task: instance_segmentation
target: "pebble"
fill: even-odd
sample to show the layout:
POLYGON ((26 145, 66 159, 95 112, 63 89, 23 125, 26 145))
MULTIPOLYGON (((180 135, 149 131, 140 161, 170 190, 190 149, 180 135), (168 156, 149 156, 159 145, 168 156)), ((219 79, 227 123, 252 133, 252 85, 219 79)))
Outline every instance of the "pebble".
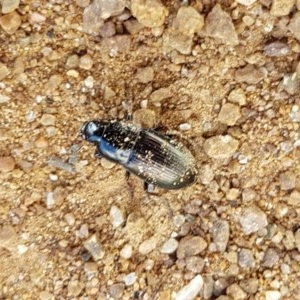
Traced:
POLYGON ((6 95, 0 94, 0 104, 5 103, 10 101, 12 99, 10 97, 6 95))
POLYGON ((0 172, 5 173, 7 173, 13 171, 15 167, 15 161, 13 157, 9 156, 2 156, 4 157, 0 157, 0 172))
POLYGON ((132 35, 134 35, 141 31, 144 27, 140 22, 135 19, 132 19, 125 21, 124 24, 127 31, 132 35))
POLYGON ((124 259, 128 259, 132 256, 133 250, 131 245, 130 244, 126 244, 121 250, 120 252, 120 256, 124 259))
POLYGON ((300 252, 300 228, 295 232, 294 236, 295 240, 295 245, 299 252, 300 252))
POLYGON ((202 237, 198 236, 186 236, 179 241, 179 243, 177 251, 177 256, 179 259, 188 257, 196 255, 200 253, 207 248, 207 243, 202 237))
POLYGON ((107 38, 103 40, 103 44, 106 49, 108 49, 110 57, 115 57, 120 53, 118 52, 125 53, 126 53, 130 51, 131 43, 131 36, 129 35, 117 35, 110 38, 107 38))
POLYGON ((90 89, 92 89, 94 86, 94 78, 92 76, 88 76, 84 81, 85 88, 86 87, 90 89))
POLYGON ((137 278, 136 273, 134 272, 132 272, 128 274, 123 277, 122 279, 126 286, 130 286, 134 284, 136 282, 137 278))
POLYGON ((298 73, 287 73, 289 74, 285 74, 279 86, 288 93, 288 94, 293 95, 298 91, 299 83, 299 78, 297 74, 298 73))
POLYGON ((53 126, 55 125, 56 117, 54 115, 50 114, 43 114, 40 120, 40 123, 44 126, 53 126))
POLYGON ((96 234, 93 234, 92 236, 83 243, 83 245, 88 251, 92 256, 95 261, 102 259, 105 253, 104 252, 104 251, 96 234))
POLYGON ((98 274, 98 267, 97 263, 93 262, 86 262, 84 265, 84 270, 88 275, 92 276, 96 274, 97 272, 98 274))
POLYGON ((115 25, 112 21, 107 21, 109 22, 105 22, 103 26, 100 29, 100 35, 104 38, 111 37, 115 35, 116 34, 116 30, 115 25))
POLYGON ((163 38, 163 43, 165 48, 171 50, 169 49, 174 49, 178 51, 180 54, 187 55, 191 54, 192 50, 193 42, 193 38, 175 30, 169 30, 164 33, 163 38))
POLYGON ((189 283, 179 290, 175 297, 175 300, 193 300, 201 290, 203 287, 203 279, 201 275, 198 275, 194 277, 189 283))
POLYGON ((207 36, 219 39, 223 43, 229 45, 237 45, 239 42, 232 20, 230 16, 227 12, 223 11, 220 4, 216 4, 212 10, 208 15, 205 21, 204 32, 207 36))
POLYGON ((20 0, 3 0, 2 3, 2 14, 7 14, 12 12, 19 8, 20 0))
POLYGON ((279 177, 279 181, 281 189, 284 190, 291 190, 295 188, 296 184, 296 177, 294 173, 290 171, 285 171, 287 172, 280 173, 279 177))
POLYGON ((107 100, 112 98, 116 95, 115 91, 111 88, 109 86, 105 85, 106 86, 103 86, 104 91, 103 94, 104 99, 107 100))
POLYGON ((39 300, 54 300, 55 298, 53 294, 47 291, 41 291, 39 294, 39 300))
POLYGON ((279 17, 281 16, 285 16, 289 15, 294 5, 295 1, 296 0, 273 0, 272 3, 272 5, 270 11, 270 15, 279 17))
POLYGON ((279 256, 277 250, 273 248, 269 248, 265 253, 265 254, 263 258, 263 266, 268 268, 272 268, 277 264, 279 260, 279 256))
POLYGON ((67 213, 64 217, 65 220, 69 226, 73 226, 75 223, 75 216, 71 213, 67 213))
POLYGON ((131 11, 133 16, 136 17, 139 22, 145 26, 150 28, 157 27, 163 25, 168 15, 168 9, 164 6, 160 0, 132 0, 131 3, 131 11))
POLYGON ((290 19, 289 27, 288 27, 291 32, 298 41, 300 41, 300 30, 299 32, 300 25, 300 12, 296 12, 293 16, 291 20, 290 19))
POLYGON ((200 15, 196 9, 190 6, 183 6, 181 7, 180 7, 174 20, 172 25, 174 29, 175 29, 184 34, 188 36, 193 37, 194 34, 200 32, 204 25, 204 20, 203 16, 200 15))
POLYGON ((136 77, 139 82, 143 83, 147 83, 153 81, 154 77, 154 71, 152 67, 146 67, 144 68, 139 68, 137 71, 136 77))
POLYGON ((85 8, 90 4, 90 0, 75 0, 76 5, 80 7, 85 8))
POLYGON ((53 74, 55 75, 51 75, 48 81, 45 86, 46 89, 52 91, 56 90, 60 85, 63 81, 64 80, 63 76, 62 76, 59 74, 53 74))
POLYGON ((167 98, 171 97, 171 92, 169 88, 161 88, 159 89, 154 91, 150 96, 150 100, 155 103, 155 102, 159 102, 167 98))
POLYGON ((179 243, 175 238, 170 238, 170 239, 166 241, 163 245, 161 249, 161 253, 170 254, 174 253, 177 250, 179 243))
POLYGON ((257 291, 259 287, 259 282, 257 278, 251 278, 247 279, 241 280, 239 284, 243 290, 249 294, 255 294, 257 291))
POLYGON ((236 105, 231 103, 227 103, 223 105, 219 113, 218 117, 218 121, 228 126, 232 126, 236 124, 236 122, 240 119, 241 115, 239 106, 236 105))
POLYGON ((247 235, 258 231, 263 229, 264 228, 268 225, 268 223, 266 215, 261 209, 254 205, 252 205, 252 206, 245 209, 244 210, 241 215, 239 219, 243 232, 247 235))
POLYGON ((255 85, 264 79, 265 75, 265 74, 262 70, 257 68, 250 64, 247 64, 245 67, 238 69, 235 71, 235 78, 237 82, 244 82, 251 85, 255 85))
POLYGON ((236 2, 245 6, 250 6, 256 2, 258 0, 236 0, 236 2))
POLYGON ((178 128, 180 131, 189 131, 191 129, 191 125, 188 123, 183 123, 179 125, 178 128))
POLYGON ((246 96, 244 91, 242 90, 244 89, 238 88, 240 89, 235 89, 231 91, 228 97, 228 101, 240 105, 238 106, 242 106, 246 104, 246 96))
POLYGON ((156 116, 154 111, 146 108, 142 108, 134 111, 133 116, 133 121, 138 124, 139 124, 144 128, 154 128, 156 124, 156 116))
POLYGON ((149 254, 152 251, 156 248, 157 242, 157 238, 154 236, 152 236, 152 237, 144 241, 140 244, 139 249, 140 254, 145 255, 149 254))
POLYGON ((39 13, 35 12, 34 12, 30 14, 29 17, 29 22, 32 24, 40 23, 44 23, 46 21, 46 17, 43 15, 39 13))
POLYGON ((67 289, 68 291, 67 296, 70 297, 78 297, 81 292, 84 286, 84 284, 78 280, 76 279, 71 279, 68 285, 67 289))
POLYGON ((270 291, 266 291, 265 295, 265 297, 266 295, 265 300, 280 300, 281 298, 281 293, 278 291, 272 290, 268 290, 270 291))
POLYGON ((206 139, 204 143, 203 148, 206 154, 211 158, 215 159, 226 160, 230 158, 237 151, 239 144, 238 140, 234 139, 232 136, 228 135, 218 135, 220 136, 216 136, 206 139))
POLYGON ((71 55, 67 58, 66 67, 68 69, 73 69, 77 67, 78 67, 79 63, 79 59, 78 55, 74 54, 72 55, 71 55))
POLYGON ((0 64, 0 81, 2 80, 9 74, 9 70, 5 64, 1 63, 0 64))
POLYGON ((253 254, 251 250, 243 248, 238 253, 238 263, 240 267, 245 268, 251 268, 255 267, 255 262, 253 254))
POLYGON ((109 287, 109 292, 110 296, 114 298, 115 299, 121 299, 123 295, 125 287, 126 286, 122 283, 117 283, 115 284, 114 284, 110 286, 109 287))
POLYGON ((7 14, 0 17, 0 25, 2 28, 6 33, 11 35, 15 33, 21 25, 22 22, 21 19, 20 15, 16 12, 12 12, 12 13, 7 14))
POLYGON ((264 53, 266 56, 273 57, 280 57, 287 56, 290 52, 291 51, 289 45, 283 42, 277 41, 275 41, 264 46, 264 53))
POLYGON ((229 238, 230 230, 228 221, 219 219, 213 223, 213 226, 211 230, 211 233, 213 241, 216 246, 217 251, 221 252, 225 252, 229 238))
POLYGON ((110 209, 110 216, 112 224, 114 228, 117 228, 123 224, 124 224, 125 220, 125 215, 123 211, 116 206, 112 206, 110 209))
POLYGON ((93 60, 91 56, 87 54, 80 57, 79 62, 79 68, 86 70, 90 70, 92 68, 93 64, 93 60))
POLYGON ((205 264, 204 260, 200 257, 196 256, 191 256, 187 258, 186 259, 186 269, 194 273, 201 273, 203 269, 205 264))
POLYGON ((242 300, 247 298, 247 295, 237 283, 235 283, 226 288, 226 294, 236 300, 242 300))

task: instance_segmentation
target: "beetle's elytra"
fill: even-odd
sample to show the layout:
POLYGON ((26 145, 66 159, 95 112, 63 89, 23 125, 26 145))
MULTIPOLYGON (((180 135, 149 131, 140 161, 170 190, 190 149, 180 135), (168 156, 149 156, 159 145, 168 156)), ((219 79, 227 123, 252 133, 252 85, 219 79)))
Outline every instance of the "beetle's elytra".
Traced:
POLYGON ((159 134, 156 130, 143 129, 139 126, 130 122, 118 121, 106 121, 95 120, 85 122, 80 130, 83 138, 96 146, 95 156, 99 158, 103 157, 124 166, 128 171, 136 175, 142 179, 147 183, 166 189, 179 189, 187 186, 193 183, 197 174, 195 164, 195 159, 188 149, 178 143, 176 143, 166 136, 159 134))

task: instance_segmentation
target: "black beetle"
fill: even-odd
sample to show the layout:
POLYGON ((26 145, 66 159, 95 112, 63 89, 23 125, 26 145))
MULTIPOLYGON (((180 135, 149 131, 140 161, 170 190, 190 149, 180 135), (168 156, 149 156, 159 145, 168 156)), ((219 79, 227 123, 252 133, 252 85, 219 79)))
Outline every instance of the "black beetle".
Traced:
POLYGON ((139 126, 130 122, 112 120, 110 121, 95 120, 85 122, 80 130, 83 138, 96 146, 95 156, 98 158, 103 157, 111 161, 118 163, 123 166, 130 172, 136 175, 142 179, 147 183, 166 189, 179 189, 187 186, 193 183, 197 174, 195 164, 195 159, 188 149, 181 144, 177 143, 167 136, 159 134, 156 130, 143 129, 139 126))

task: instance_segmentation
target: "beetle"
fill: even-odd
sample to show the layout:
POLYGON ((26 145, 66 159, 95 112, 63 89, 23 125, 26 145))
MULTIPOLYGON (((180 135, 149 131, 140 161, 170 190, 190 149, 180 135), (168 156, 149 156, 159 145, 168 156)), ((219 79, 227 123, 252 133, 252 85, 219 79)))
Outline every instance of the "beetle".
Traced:
POLYGON ((92 120, 84 123, 81 128, 81 134, 84 139, 96 146, 95 157, 99 158, 103 157, 113 162, 120 164, 128 171, 136 175, 149 184, 166 189, 178 189, 186 187, 194 182, 197 175, 195 159, 189 150, 181 144, 173 140, 169 136, 160 134, 158 131, 151 129, 144 129, 140 126, 128 121, 108 120, 92 120))

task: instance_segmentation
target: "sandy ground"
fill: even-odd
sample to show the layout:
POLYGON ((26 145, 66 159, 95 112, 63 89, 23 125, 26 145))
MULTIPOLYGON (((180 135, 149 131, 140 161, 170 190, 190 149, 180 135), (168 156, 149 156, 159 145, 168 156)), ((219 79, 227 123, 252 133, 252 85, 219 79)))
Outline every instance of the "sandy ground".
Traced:
POLYGON ((235 31, 208 33, 209 14, 215 6, 215 1, 192 1, 189 5, 203 17, 204 24, 197 24, 187 39, 192 46, 183 53, 167 39, 174 29, 175 43, 186 33, 179 28, 188 22, 177 14, 181 3, 169 1, 163 3, 167 13, 162 26, 149 28, 130 16, 130 4, 126 12, 133 23, 125 26, 120 13, 105 20, 117 28, 117 32, 107 37, 107 31, 94 35, 83 31, 83 12, 89 1, 53 1, 21 1, 13 11, 0 14, 0 111, 1 118, 0 139, 0 258, 0 299, 267 299, 299 299, 300 246, 299 141, 299 40, 290 24, 300 5, 293 2, 289 11, 280 16, 273 15, 271 1, 243 1, 254 4, 245 5, 231 1, 218 1, 222 10, 229 18, 224 26, 232 24, 235 31), (124 101, 131 104, 134 112, 146 107, 155 113, 156 121, 151 121, 149 111, 145 113, 144 121, 155 125, 159 123, 167 128, 181 131, 196 157, 199 174, 196 183, 184 189, 171 191, 163 190, 154 195, 144 192, 142 180, 132 176, 127 183, 123 167, 93 157, 94 148, 80 137, 82 122, 93 119, 125 118, 124 101), (275 57, 265 46, 274 42, 280 42, 275 57), (194 296, 187 285, 195 278, 199 280, 194 296), (185 285, 191 294, 183 296, 178 293, 185 285), (51 157, 59 160, 58 166, 48 162, 51 157), (10 23, 17 13, 16 28, 10 23), (117 36, 126 36, 125 40, 118 41, 117 36), (173 23, 177 15, 179 26, 173 23))

